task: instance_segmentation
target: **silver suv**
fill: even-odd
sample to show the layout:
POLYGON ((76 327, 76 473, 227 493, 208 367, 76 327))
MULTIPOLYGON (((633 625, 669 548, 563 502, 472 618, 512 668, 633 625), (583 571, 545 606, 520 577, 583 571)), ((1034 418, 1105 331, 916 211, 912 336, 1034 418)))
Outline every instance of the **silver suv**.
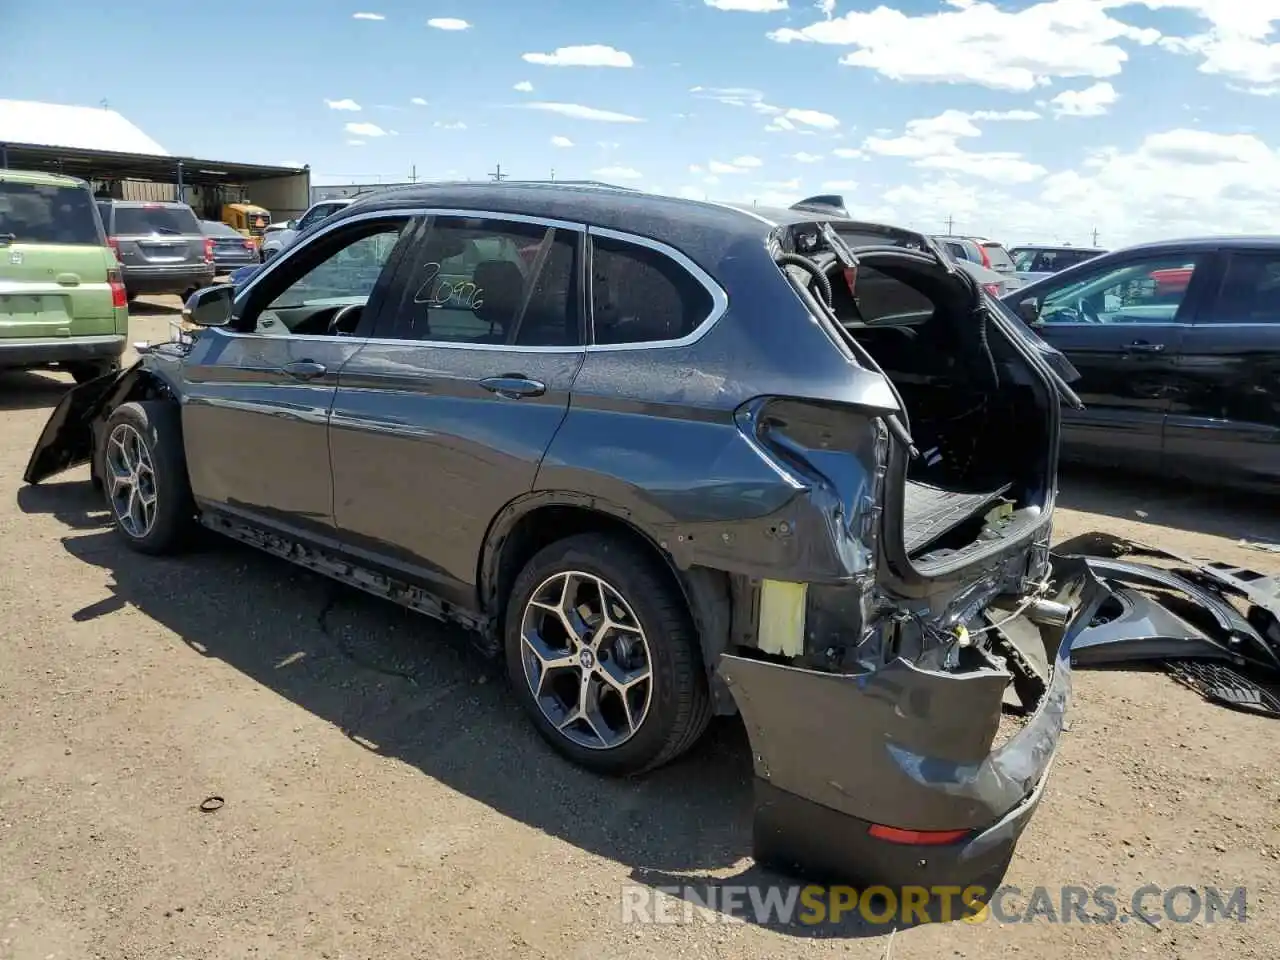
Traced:
POLYGON ((184 203, 116 200, 101 200, 98 204, 107 238, 121 264, 125 287, 130 301, 140 294, 179 294, 184 298, 194 291, 211 283, 215 272, 212 241, 205 236, 191 207, 184 203))
POLYGON ((353 199, 331 199, 314 203, 300 219, 286 221, 283 227, 278 229, 269 228, 261 247, 261 257, 264 262, 287 247, 303 232, 311 226, 329 217, 352 203, 353 199))

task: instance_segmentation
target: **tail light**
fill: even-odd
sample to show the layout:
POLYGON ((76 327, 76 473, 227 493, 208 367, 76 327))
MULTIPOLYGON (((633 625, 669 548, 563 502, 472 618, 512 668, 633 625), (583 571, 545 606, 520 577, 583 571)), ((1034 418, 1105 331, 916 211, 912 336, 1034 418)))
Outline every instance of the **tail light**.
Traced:
POLYGON ((127 291, 124 283, 121 270, 117 267, 108 269, 108 281, 112 296, 112 308, 126 308, 128 303, 127 291))
POLYGON ((855 293, 857 271, 856 267, 846 267, 843 271, 844 278, 851 294, 855 293))
POLYGON ((205 237, 204 242, 204 260, 208 263, 212 263, 214 260, 214 243, 212 238, 205 237))
POLYGON ((980 244, 978 245, 982 259, 982 265, 987 269, 994 269, 992 262, 985 246, 980 244))
POLYGON ((257 248, 255 242, 251 239, 245 239, 243 242, 243 246, 247 251, 254 252, 257 248))
POLYGON ((122 262, 122 258, 118 239, 114 237, 107 237, 107 245, 112 249, 118 262, 122 262))
POLYGON ((970 833, 968 829, 954 830, 912 830, 877 824, 872 824, 868 831, 869 835, 877 839, 896 844, 919 846, 939 846, 955 843, 967 837, 970 833))
POLYGON ((995 298, 999 298, 1001 295, 1001 285, 998 283, 987 283, 982 285, 983 287, 989 295, 995 298))

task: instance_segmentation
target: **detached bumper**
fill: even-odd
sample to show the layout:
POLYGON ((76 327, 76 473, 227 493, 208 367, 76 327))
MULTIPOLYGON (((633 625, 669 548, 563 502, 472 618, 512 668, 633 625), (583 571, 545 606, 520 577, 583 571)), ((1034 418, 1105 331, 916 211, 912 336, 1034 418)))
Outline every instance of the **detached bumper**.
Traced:
POLYGON ((65 363, 119 358, 125 351, 127 337, 118 335, 93 336, 52 338, 45 339, 25 338, 0 339, 0 368, 12 368, 40 366, 51 363, 65 363))
POLYGON ((1073 618, 1064 626, 1039 628, 1053 675, 1035 711, 1016 735, 992 750, 1010 674, 990 669, 959 674, 921 670, 901 659, 868 674, 830 674, 725 655, 721 667, 744 719, 752 747, 756 776, 755 859, 769 867, 815 880, 892 887, 984 884, 1003 869, 1040 799, 1055 755, 1070 694, 1070 647, 1075 635, 1089 623, 1108 592, 1082 561, 1062 561, 1055 571, 1060 588, 1055 599, 1073 608, 1073 618), (873 825, 927 833, 964 832, 943 844, 882 839, 871 832, 873 825))

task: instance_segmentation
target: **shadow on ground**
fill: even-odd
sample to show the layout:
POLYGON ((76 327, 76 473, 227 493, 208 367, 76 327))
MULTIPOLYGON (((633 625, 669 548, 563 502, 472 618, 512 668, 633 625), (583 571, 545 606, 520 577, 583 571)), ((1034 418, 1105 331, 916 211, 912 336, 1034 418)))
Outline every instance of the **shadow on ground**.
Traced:
POLYGON ((48 372, 9 371, 0 373, 0 411, 12 411, 55 407, 73 383, 68 376, 59 377, 48 372))
POLYGON ((1275 497, 1210 488, 1123 473, 1106 473, 1074 465, 1061 471, 1059 505, 1066 508, 1131 521, 1138 521, 1238 540, 1280 544, 1280 515, 1275 497))
POLYGON ((158 303, 151 300, 138 299, 129 303, 128 310, 131 317, 166 316, 177 316, 181 314, 183 309, 180 300, 172 304, 166 303, 158 303))
MULTIPOLYGON (((484 658, 463 633, 211 534, 180 558, 146 558, 129 551, 105 525, 106 514, 86 481, 22 487, 17 501, 24 512, 52 515, 72 530, 62 541, 71 555, 111 573, 111 593, 74 614, 77 621, 90 621, 129 604, 170 629, 201 655, 217 658, 335 726, 365 749, 402 761, 499 812, 629 868, 634 882, 652 887, 687 885, 719 905, 726 886, 793 883, 751 863, 752 767, 745 731, 737 718, 716 720, 702 741, 683 759, 640 780, 612 780, 591 775, 555 755, 538 737, 509 692, 501 663, 484 658)), ((807 926, 765 918, 760 925, 794 937, 849 938, 888 934, 892 926, 866 924, 850 912, 838 922, 807 926)), ((740 893, 735 915, 745 917, 751 901, 740 893)))

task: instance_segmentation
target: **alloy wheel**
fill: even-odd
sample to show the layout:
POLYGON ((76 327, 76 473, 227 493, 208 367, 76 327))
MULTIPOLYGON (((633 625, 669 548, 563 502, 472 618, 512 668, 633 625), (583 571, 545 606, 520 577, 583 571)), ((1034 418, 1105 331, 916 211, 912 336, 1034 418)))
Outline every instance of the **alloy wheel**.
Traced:
POLYGON ((652 662, 648 641, 636 615, 618 590, 598 576, 579 571, 563 571, 548 578, 534 591, 523 612, 521 627, 521 655, 525 678, 543 716, 569 741, 587 749, 613 749, 632 738, 647 718, 652 694, 652 662))
POLYGON ((156 515, 157 493, 155 474, 150 452, 139 431, 129 423, 118 423, 108 437, 105 456, 107 494, 115 517, 126 534, 136 539, 144 537, 152 530, 156 515))

